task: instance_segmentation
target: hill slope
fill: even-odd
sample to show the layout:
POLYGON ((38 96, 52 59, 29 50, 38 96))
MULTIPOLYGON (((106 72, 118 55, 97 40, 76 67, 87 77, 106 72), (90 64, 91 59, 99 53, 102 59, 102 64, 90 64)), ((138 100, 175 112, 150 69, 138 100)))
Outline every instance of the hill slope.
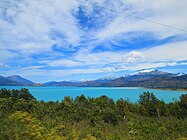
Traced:
MULTIPOLYGON (((139 87, 158 88, 187 88, 187 74, 176 74, 164 72, 156 70, 142 70, 132 75, 124 76, 126 77, 112 78, 101 78, 96 80, 82 81, 63 81, 59 82, 53 81, 41 84, 43 85, 41 86, 68 86, 87 87, 139 87)), ((6 77, 0 76, 0 86, 31 86, 35 83, 22 77, 18 75, 12 75, 14 76, 10 76, 6 77)))
POLYGON ((34 84, 35 83, 22 77, 18 75, 12 75, 14 76, 3 77, 5 76, 0 76, 0 86, 29 86, 34 84))
POLYGON ((18 75, 15 75, 11 76, 5 77, 10 80, 18 83, 22 85, 31 85, 35 83, 33 82, 18 75))
POLYGON ((16 82, 8 79, 9 78, 4 77, 0 75, 0 86, 16 86, 20 84, 16 82))
POLYGON ((150 70, 152 71, 144 70, 142 71, 141 71, 132 75, 124 76, 126 77, 121 77, 113 79, 106 79, 108 80, 102 79, 94 80, 90 81, 78 82, 69 82, 65 81, 59 82, 52 82, 44 83, 45 86, 69 86, 88 87, 142 87, 161 88, 187 88, 187 75, 181 75, 169 73, 156 70, 150 70))

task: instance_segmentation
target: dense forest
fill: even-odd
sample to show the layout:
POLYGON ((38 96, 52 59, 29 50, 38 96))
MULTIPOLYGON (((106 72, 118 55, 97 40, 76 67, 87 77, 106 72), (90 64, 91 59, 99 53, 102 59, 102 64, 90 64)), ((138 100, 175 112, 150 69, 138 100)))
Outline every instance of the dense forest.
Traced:
POLYGON ((103 96, 96 98, 88 98, 83 95, 79 96, 74 99, 68 96, 64 98, 61 102, 57 101, 56 102, 50 101, 51 102, 38 101, 31 95, 27 89, 13 90, 8 90, 4 88, 0 90, 0 140, 172 140, 181 139, 185 140, 187 137, 187 94, 181 96, 179 100, 174 101, 170 103, 165 103, 164 101, 157 99, 153 93, 147 92, 141 93, 138 103, 132 103, 127 100, 121 99, 115 101, 107 96, 103 96))

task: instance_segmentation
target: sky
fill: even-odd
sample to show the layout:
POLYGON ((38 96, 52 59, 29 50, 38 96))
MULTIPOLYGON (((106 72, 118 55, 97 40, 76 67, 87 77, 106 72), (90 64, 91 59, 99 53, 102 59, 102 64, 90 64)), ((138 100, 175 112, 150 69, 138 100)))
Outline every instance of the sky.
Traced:
POLYGON ((74 80, 89 80, 104 77, 118 77, 123 75, 130 74, 143 69, 156 69, 164 71, 176 73, 181 72, 187 73, 187 0, 156 0, 65 0, 0 0, 0 75, 6 76, 13 75, 19 75, 35 82, 74 80))

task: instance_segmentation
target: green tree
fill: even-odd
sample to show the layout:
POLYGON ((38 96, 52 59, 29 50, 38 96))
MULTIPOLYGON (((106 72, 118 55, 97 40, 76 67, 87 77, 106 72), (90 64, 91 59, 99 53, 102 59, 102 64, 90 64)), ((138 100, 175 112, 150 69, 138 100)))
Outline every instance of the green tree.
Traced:
POLYGON ((4 88, 3 87, 0 91, 0 98, 7 98, 11 97, 10 90, 8 90, 4 88))
POLYGON ((183 95, 180 97, 179 105, 181 109, 180 117, 184 118, 187 117, 187 94, 183 95))
POLYGON ((21 91, 20 92, 18 98, 26 100, 34 100, 32 99, 37 100, 32 96, 33 95, 29 93, 28 89, 24 88, 23 88, 19 90, 21 91))
POLYGON ((145 109, 144 114, 148 114, 150 116, 157 116, 158 102, 158 100, 153 93, 148 92, 144 92, 144 93, 140 95, 140 97, 139 102, 140 106, 144 106, 140 108, 144 108, 145 109))
POLYGON ((17 129, 11 135, 11 139, 20 140, 39 140, 65 140, 65 138, 61 136, 58 135, 55 131, 56 130, 49 130, 43 126, 42 127, 42 123, 30 114, 26 112, 23 112, 19 111, 17 112, 16 112, 9 117, 12 122, 14 129, 17 129))

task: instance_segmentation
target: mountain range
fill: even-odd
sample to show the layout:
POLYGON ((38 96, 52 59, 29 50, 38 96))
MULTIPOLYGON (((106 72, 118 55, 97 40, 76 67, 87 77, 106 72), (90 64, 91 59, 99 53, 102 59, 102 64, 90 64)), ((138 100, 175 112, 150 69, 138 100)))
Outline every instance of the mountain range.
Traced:
POLYGON ((128 75, 116 78, 110 77, 97 79, 95 80, 91 80, 85 81, 87 80, 81 81, 63 81, 59 82, 53 81, 40 84, 36 84, 33 82, 17 75, 6 77, 0 76, 0 85, 5 86, 68 86, 87 87, 137 87, 156 88, 187 88, 187 74, 181 73, 183 74, 179 73, 176 74, 160 71, 154 69, 148 70, 142 70, 131 75, 128 75))
POLYGON ((3 86, 30 86, 34 84, 35 84, 35 83, 18 75, 16 75, 5 77, 0 75, 0 85, 3 86))

